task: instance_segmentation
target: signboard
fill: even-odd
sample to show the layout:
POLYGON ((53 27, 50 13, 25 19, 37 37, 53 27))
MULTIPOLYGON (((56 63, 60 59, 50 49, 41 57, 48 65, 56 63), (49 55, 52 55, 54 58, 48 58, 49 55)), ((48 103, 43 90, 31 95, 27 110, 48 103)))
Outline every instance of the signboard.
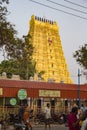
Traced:
POLYGON ((18 92, 18 98, 21 100, 23 100, 27 98, 27 93, 25 89, 20 89, 18 92))
POLYGON ((44 97, 60 97, 60 91, 50 90, 39 90, 39 96, 44 97))
POLYGON ((10 101, 11 106, 12 105, 16 105, 17 102, 15 98, 11 98, 10 101))
POLYGON ((3 88, 0 88, 0 95, 3 95, 3 88))

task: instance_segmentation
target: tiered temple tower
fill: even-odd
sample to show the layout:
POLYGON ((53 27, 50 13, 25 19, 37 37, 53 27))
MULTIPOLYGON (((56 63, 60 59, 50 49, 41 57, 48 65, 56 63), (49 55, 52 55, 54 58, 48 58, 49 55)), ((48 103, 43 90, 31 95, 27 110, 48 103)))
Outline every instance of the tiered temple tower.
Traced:
POLYGON ((67 83, 72 83, 72 81, 70 77, 70 73, 69 73, 68 69, 64 55, 62 48, 59 32, 59 27, 58 27, 56 22, 54 21, 48 20, 44 18, 42 18, 32 15, 30 22, 30 28, 29 33, 31 36, 31 43, 33 44, 34 50, 33 54, 33 58, 36 62, 36 68, 37 72, 45 71, 43 72, 45 72, 43 76, 44 81, 51 81, 67 83))

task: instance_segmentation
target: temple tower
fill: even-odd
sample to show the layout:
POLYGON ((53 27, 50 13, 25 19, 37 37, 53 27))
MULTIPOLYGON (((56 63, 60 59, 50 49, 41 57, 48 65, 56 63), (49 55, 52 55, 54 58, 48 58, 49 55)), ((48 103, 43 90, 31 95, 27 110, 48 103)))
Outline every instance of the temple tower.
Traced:
POLYGON ((45 71, 43 72, 45 72, 43 76, 44 81, 48 81, 52 80, 56 82, 71 83, 72 83, 72 81, 70 77, 70 73, 69 73, 68 69, 64 55, 61 43, 59 32, 59 27, 58 27, 56 22, 54 21, 48 20, 44 18, 37 17, 33 15, 32 16, 30 22, 30 28, 29 33, 31 36, 31 43, 33 44, 34 50, 33 54, 33 58, 36 62, 36 68, 37 72, 45 71))

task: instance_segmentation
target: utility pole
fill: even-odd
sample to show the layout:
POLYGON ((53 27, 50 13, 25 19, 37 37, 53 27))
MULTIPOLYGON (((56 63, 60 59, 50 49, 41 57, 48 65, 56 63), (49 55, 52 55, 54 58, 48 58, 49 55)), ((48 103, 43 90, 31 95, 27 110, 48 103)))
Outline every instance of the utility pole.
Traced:
POLYGON ((78 69, 78 105, 80 108, 81 103, 80 105, 80 78, 81 74, 80 73, 80 69, 78 69))

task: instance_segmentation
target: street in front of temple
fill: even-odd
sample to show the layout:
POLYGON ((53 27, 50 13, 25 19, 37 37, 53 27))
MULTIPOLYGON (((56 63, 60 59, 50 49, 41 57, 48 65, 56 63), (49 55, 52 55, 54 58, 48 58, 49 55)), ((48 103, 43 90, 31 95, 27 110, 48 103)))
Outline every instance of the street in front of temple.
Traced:
MULTIPOLYGON (((62 125, 51 125, 51 130, 68 130, 68 126, 67 128, 64 124, 62 125)), ((45 125, 33 125, 33 130, 45 130, 45 125)), ((5 130, 14 130, 13 127, 14 126, 10 126, 5 130)), ((49 130, 49 128, 46 129, 49 130)))
MULTIPOLYGON (((51 130, 69 130, 67 129, 69 128, 64 125, 52 125, 51 128, 51 130)), ((35 126, 34 125, 33 130, 45 130, 45 126, 44 125, 42 126, 35 126)), ((49 129, 50 128, 46 129, 49 130, 49 129)))

